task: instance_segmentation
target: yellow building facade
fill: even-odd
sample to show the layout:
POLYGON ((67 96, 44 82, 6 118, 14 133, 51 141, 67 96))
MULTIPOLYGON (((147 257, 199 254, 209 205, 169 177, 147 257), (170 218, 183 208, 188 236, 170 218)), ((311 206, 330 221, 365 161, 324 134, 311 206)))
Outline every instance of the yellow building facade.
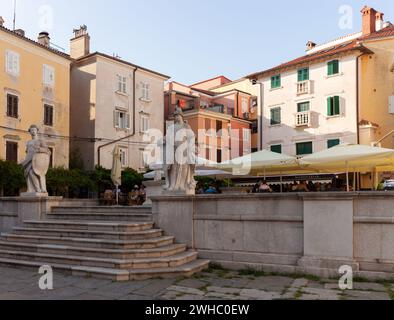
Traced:
POLYGON ((41 136, 47 143, 52 152, 51 166, 56 167, 69 167, 69 129, 70 71, 71 59, 65 54, 50 47, 50 39, 47 33, 40 33, 37 42, 26 38, 22 30, 12 31, 0 25, 0 99, 1 103, 0 122, 0 159, 14 161, 20 163, 25 158, 25 143, 31 138, 28 132, 30 125, 34 124, 39 127, 41 136))

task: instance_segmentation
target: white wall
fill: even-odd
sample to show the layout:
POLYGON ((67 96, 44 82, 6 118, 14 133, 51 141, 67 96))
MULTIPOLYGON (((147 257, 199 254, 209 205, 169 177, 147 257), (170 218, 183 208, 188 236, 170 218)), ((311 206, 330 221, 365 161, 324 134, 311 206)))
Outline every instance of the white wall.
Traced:
POLYGON ((283 88, 271 90, 271 77, 258 79, 264 83, 264 114, 263 147, 269 150, 271 145, 282 144, 282 152, 291 155, 296 155, 296 143, 313 141, 313 151, 317 152, 327 148, 327 140, 338 139, 342 142, 357 143, 357 129, 356 62, 356 56, 339 57, 340 65, 340 74, 332 77, 327 77, 327 62, 316 63, 310 66, 309 77, 312 82, 312 94, 296 95, 297 69, 282 73, 281 84, 283 88), (313 115, 312 127, 308 128, 295 128, 295 114, 297 110, 297 103, 310 101, 310 107, 313 115), (328 96, 341 96, 341 107, 343 114, 339 117, 327 118, 327 100, 328 96), (270 126, 270 109, 279 105, 282 109, 282 124, 278 126, 270 126))

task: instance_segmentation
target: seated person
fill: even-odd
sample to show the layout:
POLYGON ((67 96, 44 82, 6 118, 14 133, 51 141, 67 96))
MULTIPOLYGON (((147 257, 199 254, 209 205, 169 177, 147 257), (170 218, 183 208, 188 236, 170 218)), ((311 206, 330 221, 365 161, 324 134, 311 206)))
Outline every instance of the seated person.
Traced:
POLYGON ((306 181, 301 181, 299 185, 298 183, 297 189, 297 192, 309 192, 309 191, 306 181))
POLYGON ((133 206, 138 205, 139 197, 140 197, 140 193, 139 186, 135 185, 133 189, 129 194, 128 199, 129 206, 133 206))
POLYGON ((112 190, 106 190, 104 193, 104 198, 103 196, 104 204, 105 205, 113 205, 115 202, 115 196, 112 190))
POLYGON ((216 188, 214 186, 210 185, 209 188, 204 192, 207 194, 216 194, 218 193, 216 188))
POLYGON ((138 203, 138 205, 143 205, 146 201, 147 196, 146 192, 146 188, 143 184, 139 190, 138 203))
POLYGON ((272 189, 267 183, 267 181, 262 181, 262 182, 259 187, 259 193, 272 193, 273 190, 272 189))

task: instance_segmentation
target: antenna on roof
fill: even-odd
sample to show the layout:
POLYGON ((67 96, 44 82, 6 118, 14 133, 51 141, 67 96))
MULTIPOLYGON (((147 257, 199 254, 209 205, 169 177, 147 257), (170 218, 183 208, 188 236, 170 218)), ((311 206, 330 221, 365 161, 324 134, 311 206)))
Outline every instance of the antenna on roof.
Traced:
POLYGON ((13 20, 13 31, 15 31, 16 27, 16 14, 17 4, 17 0, 13 0, 14 13, 13 20))

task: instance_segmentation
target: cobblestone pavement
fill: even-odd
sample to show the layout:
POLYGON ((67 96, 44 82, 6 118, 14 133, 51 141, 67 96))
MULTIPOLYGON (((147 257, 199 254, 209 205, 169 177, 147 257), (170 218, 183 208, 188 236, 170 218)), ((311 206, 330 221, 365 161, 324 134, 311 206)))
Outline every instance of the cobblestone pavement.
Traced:
POLYGON ((267 275, 260 272, 246 271, 237 272, 218 269, 210 269, 191 278, 171 279, 159 279, 118 283, 106 280, 70 276, 58 273, 54 273, 54 289, 49 291, 43 291, 38 288, 39 273, 32 270, 16 269, 0 267, 0 300, 62 300, 66 299, 77 300, 196 300, 271 300, 279 299, 308 300, 394 300, 394 282, 381 282, 377 283, 359 282, 354 282, 354 290, 340 291, 337 281, 312 277, 267 275))

